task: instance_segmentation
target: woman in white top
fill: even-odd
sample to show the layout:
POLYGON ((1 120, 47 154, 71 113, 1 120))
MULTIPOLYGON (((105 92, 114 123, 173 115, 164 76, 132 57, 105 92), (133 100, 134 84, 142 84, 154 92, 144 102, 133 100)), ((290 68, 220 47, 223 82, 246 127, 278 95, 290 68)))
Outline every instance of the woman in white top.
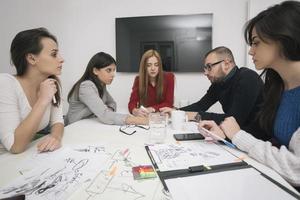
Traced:
POLYGON ((199 126, 208 128, 213 132, 224 138, 227 137, 240 149, 248 153, 251 157, 272 168, 284 177, 289 182, 296 187, 300 187, 300 84, 300 2, 294 1, 286 1, 261 12, 248 22, 245 31, 245 37, 247 42, 251 47, 249 53, 252 57, 256 69, 263 69, 265 74, 264 103, 257 117, 258 123, 257 127, 261 128, 269 134, 272 140, 266 142, 255 138, 245 131, 241 130, 234 117, 226 118, 219 128, 213 121, 202 121, 199 126))
POLYGON ((17 75, 4 74, 0 74, 0 139, 2 144, 8 150, 13 153, 19 153, 23 152, 34 137, 36 133, 49 125, 51 126, 51 132, 37 144, 38 151, 52 151, 60 147, 64 128, 60 92, 60 84, 56 76, 61 74, 63 59, 58 52, 58 47, 56 38, 52 35, 44 28, 38 28, 20 32, 16 35, 12 42, 10 50, 12 63, 16 67, 17 75))

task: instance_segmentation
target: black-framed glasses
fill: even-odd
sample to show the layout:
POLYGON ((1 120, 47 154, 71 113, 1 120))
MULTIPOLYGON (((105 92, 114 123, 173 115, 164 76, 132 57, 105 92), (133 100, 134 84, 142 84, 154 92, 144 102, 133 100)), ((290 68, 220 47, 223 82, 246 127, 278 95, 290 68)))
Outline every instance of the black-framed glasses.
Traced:
POLYGON ((134 135, 132 134, 136 133, 137 129, 136 131, 135 128, 140 128, 145 130, 149 130, 150 128, 149 126, 137 125, 122 125, 124 126, 120 126, 119 131, 127 135, 134 135))
POLYGON ((211 71, 212 67, 224 61, 225 60, 221 60, 219 61, 218 61, 214 63, 210 63, 206 64, 203 68, 204 70, 211 71))

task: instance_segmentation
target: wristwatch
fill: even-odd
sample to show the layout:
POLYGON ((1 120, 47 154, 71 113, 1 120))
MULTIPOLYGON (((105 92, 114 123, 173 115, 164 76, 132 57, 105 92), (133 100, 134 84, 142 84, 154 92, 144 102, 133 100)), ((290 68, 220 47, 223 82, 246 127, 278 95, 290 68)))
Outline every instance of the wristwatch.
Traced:
POLYGON ((195 121, 198 122, 201 120, 201 115, 198 113, 197 113, 194 118, 195 121))

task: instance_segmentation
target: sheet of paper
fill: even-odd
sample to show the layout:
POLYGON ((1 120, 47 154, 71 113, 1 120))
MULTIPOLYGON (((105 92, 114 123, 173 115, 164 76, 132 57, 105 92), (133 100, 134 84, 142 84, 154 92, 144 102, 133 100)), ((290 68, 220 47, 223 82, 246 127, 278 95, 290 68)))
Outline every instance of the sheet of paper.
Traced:
POLYGON ((156 163, 160 171, 165 171, 182 169, 186 169, 191 166, 204 165, 212 166, 215 165, 225 164, 237 162, 241 161, 236 157, 218 145, 216 144, 204 141, 196 141, 194 142, 183 143, 177 144, 162 144, 151 146, 149 148, 156 163))
POLYGON ((35 200, 35 199, 44 200, 52 199, 61 200, 66 199, 84 183, 92 180, 96 174, 101 170, 103 166, 107 161, 107 155, 103 154, 100 155, 83 151, 79 151, 69 148, 63 148, 48 154, 33 154, 31 160, 34 158, 38 161, 42 162, 32 169, 16 179, 6 186, 0 189, 0 197, 7 197, 20 194, 26 194, 26 199, 35 200))
POLYGON ((0 198, 22 193, 26 193, 26 199, 32 200, 39 199, 43 200, 80 199, 86 200, 99 199, 104 200, 119 199, 120 195, 124 199, 159 199, 152 197, 158 193, 158 187, 161 192, 161 181, 157 178, 147 179, 146 181, 134 180, 132 172, 132 167, 140 165, 149 165, 150 161, 146 158, 146 153, 143 146, 130 148, 125 143, 123 146, 119 144, 104 144, 98 145, 83 144, 81 145, 70 145, 53 152, 49 152, 40 154, 33 152, 22 163, 27 166, 22 167, 24 174, 17 178, 7 185, 0 188, 0 198))
POLYGON ((149 165, 150 163, 146 156, 147 156, 143 146, 129 147, 125 144, 119 145, 121 144, 111 144, 106 148, 106 152, 110 155, 107 163, 103 167, 102 169, 84 189, 80 194, 77 193, 74 199, 96 200, 101 199, 101 200, 124 199, 132 200, 149 199, 162 199, 160 198, 154 198, 153 196, 157 191, 157 187, 161 187, 161 183, 158 178, 154 178, 142 180, 135 180, 132 171, 133 166, 145 165, 149 165))
POLYGON ((252 199, 261 200, 271 199, 274 200, 291 200, 297 199, 292 196, 267 179, 262 176, 259 172, 252 168, 247 168, 236 170, 226 171, 215 173, 204 174, 200 175, 185 177, 170 179, 165 180, 168 188, 174 200, 181 200, 183 199, 188 200, 211 199, 234 200, 254 200, 252 199))
POLYGON ((100 155, 104 155, 106 154, 105 149, 105 145, 101 144, 82 144, 80 145, 71 145, 62 147, 52 152, 47 152, 39 153, 36 148, 32 154, 30 154, 22 163, 21 162, 17 168, 19 170, 20 174, 24 174, 29 171, 38 166, 43 165, 48 165, 48 163, 55 162, 55 160, 62 160, 66 157, 65 156, 69 154, 72 149, 76 152, 86 153, 82 155, 91 155, 95 154, 100 155))

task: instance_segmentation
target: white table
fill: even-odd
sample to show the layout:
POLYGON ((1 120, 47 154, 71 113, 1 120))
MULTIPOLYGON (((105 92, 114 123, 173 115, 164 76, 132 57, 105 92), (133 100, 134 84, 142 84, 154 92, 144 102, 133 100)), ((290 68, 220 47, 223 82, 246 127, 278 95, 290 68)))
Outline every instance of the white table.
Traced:
MULTIPOLYGON (((85 119, 72 124, 66 127, 62 143, 66 146, 76 144, 104 144, 109 147, 110 151, 113 151, 129 149, 130 153, 129 159, 132 165, 151 164, 151 162, 145 150, 144 146, 148 141, 149 131, 140 128, 136 128, 137 132, 134 134, 129 136, 119 131, 120 126, 112 125, 105 125, 100 123, 95 119, 85 119)), ((129 182, 125 183, 127 179, 116 179, 106 183, 107 187, 101 189, 101 194, 94 195, 95 199, 170 199, 163 191, 163 188, 159 178, 142 180, 143 181, 133 181, 131 177, 129 182), (121 191, 118 187, 121 185, 125 187, 121 191)), ((36 141, 31 144, 29 149, 25 152, 21 154, 15 155, 8 153, 0 156, 0 163, 1 167, 0 176, 0 187, 3 186, 20 175, 20 174, 16 168, 24 159, 34 151, 36 145, 36 141)), ((294 188, 287 183, 284 179, 271 169, 246 156, 240 151, 228 148, 228 150, 240 157, 245 157, 245 161, 266 174, 289 189, 296 192, 294 188)), ((86 191, 87 184, 71 196, 70 199, 88 199, 88 195, 86 191)), ((173 143, 175 142, 172 135, 177 132, 168 127, 166 142, 173 143)), ((119 162, 122 167, 126 167, 124 163, 119 162)), ((129 171, 131 167, 127 166, 129 171)), ((104 181, 99 179, 98 181, 104 181)))

